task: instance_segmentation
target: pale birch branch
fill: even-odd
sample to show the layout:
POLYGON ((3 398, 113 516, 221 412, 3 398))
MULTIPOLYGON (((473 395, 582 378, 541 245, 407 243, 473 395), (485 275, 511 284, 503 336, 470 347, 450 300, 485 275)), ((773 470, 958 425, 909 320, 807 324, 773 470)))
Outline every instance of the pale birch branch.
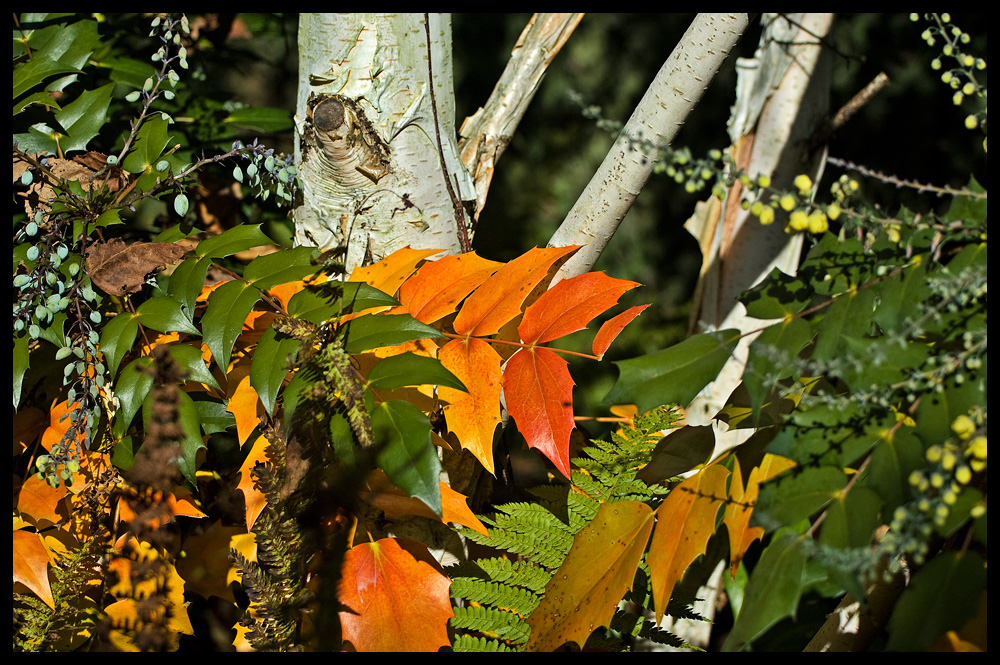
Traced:
POLYGON ((542 13, 533 15, 514 47, 507 65, 485 105, 464 121, 460 129, 459 151, 463 162, 474 180, 476 192, 475 216, 477 219, 484 206, 493 175, 495 163, 506 148, 517 126, 523 117, 550 65, 582 18, 583 14, 554 14, 542 13))
POLYGON ((549 246, 583 245, 582 249, 563 265, 556 279, 563 279, 584 273, 591 269, 653 171, 655 160, 630 146, 637 137, 661 146, 669 145, 740 38, 749 23, 748 14, 698 14, 656 76, 625 126, 621 135, 566 218, 549 241, 549 246))

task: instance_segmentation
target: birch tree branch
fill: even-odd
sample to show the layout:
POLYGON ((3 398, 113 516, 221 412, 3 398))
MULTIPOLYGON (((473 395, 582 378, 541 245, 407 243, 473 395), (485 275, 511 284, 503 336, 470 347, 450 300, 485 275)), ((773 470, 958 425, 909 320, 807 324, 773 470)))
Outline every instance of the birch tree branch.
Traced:
POLYGON ((655 161, 629 146, 632 139, 641 138, 662 145, 669 145, 748 26, 748 14, 698 14, 656 76, 609 153, 583 193, 548 243, 552 247, 578 244, 584 247, 562 266, 555 279, 563 279, 581 274, 591 269, 653 171, 655 161))
POLYGON ((493 175, 495 163, 506 148, 517 126, 523 117, 550 65, 582 18, 583 14, 541 13, 534 14, 515 45, 507 65, 485 105, 464 121, 460 129, 459 149, 462 161, 474 179, 476 192, 475 215, 477 219, 484 206, 493 175))

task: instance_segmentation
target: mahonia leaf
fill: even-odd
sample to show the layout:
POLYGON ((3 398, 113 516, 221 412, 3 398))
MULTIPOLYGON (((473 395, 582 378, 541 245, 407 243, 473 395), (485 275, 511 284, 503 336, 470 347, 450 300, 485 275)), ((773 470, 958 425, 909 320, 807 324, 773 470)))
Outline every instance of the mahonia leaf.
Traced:
POLYGON ((518 330, 522 342, 529 344, 539 344, 553 340, 584 328, 595 317, 616 304, 622 295, 640 284, 610 277, 601 272, 589 272, 557 283, 526 308, 518 330))
POLYGON ((632 501, 623 501, 602 504, 595 518, 576 535, 570 551, 547 585, 541 602, 528 618, 532 633, 525 649, 529 651, 553 651, 570 641, 582 646, 597 627, 609 625, 618 604, 632 585, 652 528, 654 519, 652 509, 643 503, 632 501))
POLYGON ((39 534, 23 530, 16 530, 12 532, 13 557, 13 582, 24 584, 54 611, 55 605, 48 578, 49 554, 39 534))
POLYGON ((438 260, 426 263, 399 288, 400 303, 421 322, 430 324, 454 312, 460 302, 504 264, 479 257, 474 251, 463 254, 446 256, 438 260))
POLYGON ((355 268, 348 281, 353 282, 364 282, 377 289, 387 294, 395 294, 402 284, 414 271, 418 263, 427 257, 438 253, 443 250, 417 250, 406 247, 396 251, 379 261, 369 266, 360 266, 355 268))
POLYGON ((173 243, 150 242, 152 243, 139 242, 126 245, 121 239, 112 239, 105 243, 94 243, 87 252, 87 272, 96 287, 112 295, 121 295, 138 292, 146 281, 148 275, 181 259, 187 250, 173 243))
POLYGON ((423 544, 403 539, 386 538, 375 542, 360 544, 349 550, 344 557, 338 599, 344 607, 340 614, 343 636, 358 652, 396 652, 435 651, 450 644, 447 631, 448 620, 454 615, 449 592, 451 582, 423 544))
POLYGON ((569 459, 569 446, 571 433, 575 426, 572 405, 572 390, 574 383, 570 375, 567 362, 551 350, 542 347, 522 348, 509 359, 503 374, 503 386, 509 412, 517 424, 529 447, 536 448, 552 461, 565 478, 570 476, 569 459))
POLYGON ((578 246, 554 248, 534 248, 500 268, 467 298, 454 321, 454 329, 457 334, 483 336, 496 334, 500 328, 518 315, 525 300, 531 292, 547 275, 550 268, 560 259, 564 259, 577 250, 578 246))
POLYGON ((650 306, 649 304, 632 307, 602 324, 602 325, 594 339, 592 349, 593 354, 599 358, 603 358, 611 344, 617 337, 620 332, 636 317, 643 311, 650 306))
POLYGON ((447 403, 443 408, 449 431, 456 435, 461 446, 473 454, 490 473, 494 473, 493 440, 495 429, 500 424, 501 358, 489 343, 476 338, 464 340, 453 340, 440 349, 438 357, 442 364, 467 387, 468 393, 445 386, 439 386, 438 392, 441 399, 447 403))
POLYGON ((671 491, 657 510, 657 525, 651 543, 647 563, 649 567, 657 622, 663 616, 674 587, 692 562, 705 551, 709 538, 716 532, 716 518, 719 507, 727 496, 725 483, 730 474, 729 470, 717 463, 686 479, 671 491))

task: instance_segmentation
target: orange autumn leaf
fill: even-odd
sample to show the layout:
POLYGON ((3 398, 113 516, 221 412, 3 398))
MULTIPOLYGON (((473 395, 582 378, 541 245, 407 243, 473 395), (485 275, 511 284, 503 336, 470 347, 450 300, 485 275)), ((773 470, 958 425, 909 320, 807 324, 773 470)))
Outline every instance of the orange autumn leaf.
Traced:
POLYGON ((454 490, 444 482, 440 482, 442 514, 439 518, 423 500, 406 495, 406 493, 392 485, 383 471, 377 469, 368 479, 369 490, 361 491, 360 498, 376 508, 382 510, 389 519, 398 519, 409 516, 420 516, 444 523, 456 523, 472 529, 486 536, 490 535, 486 528, 468 506, 466 496, 454 490))
POLYGON ((414 271, 419 262, 429 256, 439 253, 442 250, 418 250, 407 247, 395 252, 370 266, 360 266, 355 268, 348 281, 357 282, 365 282, 376 289, 393 296, 403 283, 414 271))
POLYGON ((570 641, 582 646, 597 627, 608 626, 622 597, 632 586, 636 572, 653 526, 654 517, 651 508, 643 503, 634 501, 603 503, 593 520, 576 535, 568 555, 546 586, 542 600, 527 620, 531 627, 530 639, 525 647, 526 651, 554 651, 570 641))
POLYGON ((13 553, 12 557, 13 569, 13 582, 23 584, 51 608, 56 609, 48 578, 49 554, 39 534, 23 530, 14 530, 12 534, 13 553))
POLYGON ((650 571, 651 583, 657 622, 663 616, 673 588, 693 561, 705 551, 709 538, 716 532, 715 523, 719 507, 727 496, 725 484, 729 474, 728 469, 715 463, 687 479, 671 491, 657 510, 657 524, 653 535, 647 560, 650 571))
POLYGON ((744 488, 739 461, 735 458, 729 494, 729 501, 726 505, 723 521, 729 533, 731 575, 735 578, 739 564, 746 552, 754 541, 762 538, 765 532, 762 527, 750 527, 750 520, 759 492, 759 478, 761 471, 759 467, 753 467, 744 488))
POLYGON ((264 413, 264 407, 255 389, 251 386, 250 377, 250 362, 238 362, 227 375, 228 383, 228 398, 226 409, 235 417, 237 432, 237 439, 241 448, 260 422, 260 418, 264 413))
POLYGON ((494 473, 493 440, 495 429, 500 424, 501 360, 496 351, 485 341, 473 337, 466 340, 453 340, 440 349, 438 356, 441 363, 448 369, 468 388, 468 393, 444 386, 438 386, 438 395, 447 403, 443 408, 449 431, 456 435, 462 448, 469 450, 490 473, 494 473))
MULTIPOLYGON (((70 413, 79 407, 79 402, 74 402, 71 406, 65 401, 59 403, 54 403, 49 412, 49 426, 42 432, 41 443, 42 447, 47 450, 51 450, 52 445, 60 442, 71 426, 70 413)), ((78 434, 78 442, 82 443, 83 439, 83 434, 78 434)))
POLYGON ((451 581, 422 544, 404 539, 386 538, 376 542, 357 545, 345 554, 338 598, 345 609, 339 613, 344 640, 351 643, 358 652, 401 652, 434 651, 450 645, 447 628, 448 620, 454 615, 449 594, 451 581))
POLYGON ((68 490, 62 481, 54 488, 45 480, 39 479, 37 475, 31 475, 22 483, 17 499, 17 510, 34 526, 38 527, 40 522, 48 522, 54 524, 60 523, 67 515, 67 508, 63 501, 68 490))
POLYGON ((572 390, 574 383, 568 369, 568 363, 554 352, 543 347, 522 348, 509 359, 503 374, 503 387, 508 409, 529 447, 537 449, 554 463, 557 469, 566 477, 570 478, 569 457, 569 446, 571 433, 575 426, 572 405, 572 390))
POLYGON ((593 354, 599 358, 603 358, 603 356, 621 331, 637 316, 643 311, 650 306, 650 304, 633 307, 607 321, 602 325, 594 339, 592 349, 593 354))
POLYGON ((639 285, 638 283, 609 277, 602 272, 589 272, 560 282, 545 292, 526 309, 518 330, 522 342, 530 344, 544 343, 585 328, 592 319, 616 304, 623 294, 639 285))
POLYGON ((243 492, 245 504, 245 517, 247 532, 251 531, 255 521, 266 505, 266 499, 264 494, 254 487, 254 483, 251 477, 251 472, 258 462, 263 462, 267 460, 266 451, 269 444, 265 436, 260 435, 252 445, 240 469, 240 478, 237 489, 243 492))
POLYGON ((450 255, 436 261, 426 263, 399 288, 399 299, 402 305, 419 321, 430 324, 455 311, 461 301, 484 282, 487 278, 499 269, 503 264, 480 257, 473 251, 464 254, 450 255))
POLYGON ((21 455, 28 447, 48 426, 48 418, 42 410, 36 407, 28 407, 17 410, 13 417, 13 456, 21 455))
POLYGON ((454 331, 461 335, 487 336, 497 333, 501 327, 518 315, 525 300, 532 291, 547 275, 550 268, 560 259, 566 257, 577 250, 578 246, 553 248, 534 248, 500 268, 467 298, 454 321, 454 331))

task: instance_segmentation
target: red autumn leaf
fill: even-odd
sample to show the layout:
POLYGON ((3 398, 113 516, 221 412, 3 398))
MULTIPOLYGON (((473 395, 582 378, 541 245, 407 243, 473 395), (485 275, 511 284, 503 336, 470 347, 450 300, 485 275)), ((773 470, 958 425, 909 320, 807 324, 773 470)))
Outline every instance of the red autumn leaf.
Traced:
POLYGON ((608 626, 622 597, 632 586, 636 572, 653 526, 653 512, 647 505, 634 501, 622 501, 602 504, 593 520, 577 533, 568 555, 546 586, 542 600, 528 618, 532 633, 525 651, 554 651, 570 641, 583 646, 590 634, 599 626, 608 626))
POLYGON ((601 272, 590 272, 560 282, 548 290, 526 309, 518 330, 522 342, 533 344, 544 343, 585 328, 592 319, 617 303, 622 294, 640 284, 610 277, 601 272))
POLYGON ((445 576, 423 544, 403 539, 386 538, 375 542, 358 545, 347 552, 344 559, 338 597, 345 609, 339 613, 344 640, 350 642, 358 652, 393 652, 436 651, 441 647, 450 645, 446 623, 454 615, 449 594, 451 580, 445 576))
POLYGON ((576 251, 578 246, 553 248, 534 248, 503 266, 480 286, 465 302, 454 321, 454 331, 461 335, 487 336, 497 333, 502 326, 520 314, 522 304, 534 288, 544 279, 555 262, 576 251))
POLYGON ((355 268, 350 277, 349 281, 356 282, 365 282, 376 289, 393 296, 403 283, 414 271, 418 263, 427 257, 440 252, 442 250, 417 250, 406 247, 393 253, 372 265, 355 268))
POLYGON ((649 569, 657 622, 663 615, 674 587, 692 562, 705 551, 709 538, 716 532, 715 523, 719 507, 727 496, 725 484, 729 474, 728 469, 716 463, 687 479, 671 491, 657 510, 657 524, 651 541, 647 562, 649 569))
POLYGON ((462 447, 470 451, 490 473, 494 473, 493 448, 493 438, 496 427, 500 424, 501 358, 488 342, 473 337, 466 340, 453 340, 440 349, 437 359, 467 387, 468 393, 443 386, 438 387, 439 397, 448 403, 443 407, 448 429, 456 435, 462 447))
POLYGON ((399 301, 415 318, 424 323, 430 324, 454 312, 460 302, 503 265, 500 263, 479 257, 474 251, 463 254, 447 256, 439 260, 425 263, 420 269, 399 288, 399 301))
POLYGON ((594 339, 592 350, 594 355, 601 359, 623 328, 650 305, 647 304, 633 307, 607 321, 602 325, 594 339))
POLYGON ((47 573, 50 561, 49 554, 39 534, 23 530, 16 530, 12 532, 13 550, 13 582, 23 584, 34 593, 51 608, 56 609, 50 586, 47 573))
POLYGON ((568 371, 568 363, 554 352, 542 347, 522 348, 509 359, 503 374, 503 386, 508 410, 531 448, 536 448, 552 461, 563 476, 570 477, 569 458, 569 443, 574 424, 572 404, 572 390, 574 383, 568 371))

